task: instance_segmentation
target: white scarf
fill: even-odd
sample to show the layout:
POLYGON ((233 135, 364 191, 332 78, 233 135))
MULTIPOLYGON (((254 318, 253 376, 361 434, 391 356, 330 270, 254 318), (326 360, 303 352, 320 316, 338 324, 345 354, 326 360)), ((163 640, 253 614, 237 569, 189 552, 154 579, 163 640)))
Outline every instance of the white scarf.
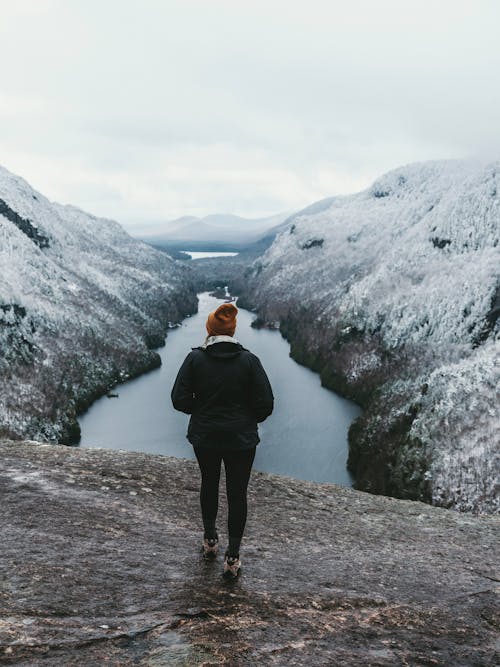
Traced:
POLYGON ((228 342, 238 344, 238 341, 234 337, 227 335, 216 335, 214 336, 207 336, 206 341, 201 345, 202 349, 204 349, 210 345, 221 342, 228 342))

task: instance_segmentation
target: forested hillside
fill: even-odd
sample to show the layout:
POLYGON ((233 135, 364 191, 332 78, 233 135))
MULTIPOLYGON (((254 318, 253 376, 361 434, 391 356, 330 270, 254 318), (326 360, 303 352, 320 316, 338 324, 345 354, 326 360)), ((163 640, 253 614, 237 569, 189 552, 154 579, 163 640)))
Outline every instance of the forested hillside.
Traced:
POLYGON ((22 179, 0 167, 0 434, 75 443, 80 435, 75 415, 113 384, 157 365, 160 359, 153 348, 161 345, 169 326, 196 309, 196 297, 187 271, 168 256, 132 238, 114 221, 95 217, 76 208, 51 202, 22 179))
POLYGON ((480 164, 456 160, 407 165, 385 175, 365 191, 349 196, 333 197, 296 214, 261 259, 257 259, 246 276, 247 286, 239 303, 255 308, 264 322, 279 322, 282 333, 292 342, 292 356, 320 372, 323 383, 365 406, 365 414, 351 427, 349 465, 356 477, 358 488, 403 497, 417 498, 465 510, 493 511, 498 507, 499 435, 499 377, 500 245, 500 163, 480 164))

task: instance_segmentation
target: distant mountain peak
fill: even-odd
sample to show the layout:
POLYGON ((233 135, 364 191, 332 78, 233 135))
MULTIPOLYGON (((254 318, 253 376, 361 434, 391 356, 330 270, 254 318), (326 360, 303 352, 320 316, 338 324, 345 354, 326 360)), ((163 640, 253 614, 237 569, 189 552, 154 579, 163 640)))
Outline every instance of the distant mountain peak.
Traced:
POLYGON ((146 241, 165 242, 201 242, 248 243, 256 241, 268 234, 271 229, 281 223, 289 216, 289 212, 261 218, 248 218, 226 213, 210 214, 203 217, 185 216, 154 226, 150 226, 137 235, 146 241))

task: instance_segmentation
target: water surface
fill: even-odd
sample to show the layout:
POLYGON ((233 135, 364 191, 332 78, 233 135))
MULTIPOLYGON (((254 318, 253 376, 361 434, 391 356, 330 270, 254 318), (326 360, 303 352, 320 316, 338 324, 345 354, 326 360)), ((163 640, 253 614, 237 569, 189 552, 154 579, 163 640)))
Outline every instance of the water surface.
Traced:
MULTIPOLYGON (((301 479, 350 485, 351 478, 346 468, 347 452, 347 431, 350 423, 362 412, 357 405, 322 387, 318 375, 289 358, 289 345, 278 331, 252 329, 250 325, 255 316, 246 310, 239 309, 235 338, 259 357, 269 377, 275 397, 275 408, 273 414, 259 426, 261 441, 257 448, 255 466, 257 470, 289 475, 301 479)), ((113 393, 120 394, 118 398, 101 398, 79 419, 82 432, 81 446, 111 448, 148 452, 194 459, 191 446, 185 437, 189 417, 174 410, 171 404, 170 394, 178 369, 191 348, 202 343, 206 335, 205 323, 208 313, 223 302, 205 293, 199 295, 199 312, 183 321, 181 326, 169 332, 165 345, 159 352, 162 359, 162 367, 114 388, 113 393)))
POLYGON ((235 256, 239 254, 238 252, 230 252, 206 251, 208 252, 199 251, 181 250, 190 256, 193 260, 206 258, 223 257, 235 256))

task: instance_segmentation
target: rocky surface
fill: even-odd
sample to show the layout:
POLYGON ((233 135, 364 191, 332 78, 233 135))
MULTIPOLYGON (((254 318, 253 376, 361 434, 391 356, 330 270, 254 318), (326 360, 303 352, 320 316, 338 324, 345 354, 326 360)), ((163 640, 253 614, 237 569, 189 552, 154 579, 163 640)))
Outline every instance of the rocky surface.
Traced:
MULTIPOLYGON (((0 441, 0 493, 2 512, 0 563, 0 664, 22 667, 98 665, 158 667, 164 665, 334 665, 480 667, 498 665, 498 605, 499 520, 495 517, 466 515, 414 501, 398 500, 332 485, 319 485, 254 472, 250 486, 248 528, 242 551, 243 570, 237 582, 225 582, 221 576, 221 557, 214 563, 203 563, 199 554, 198 470, 193 462, 157 456, 101 450, 87 450, 26 442, 0 441)), ((226 509, 221 493, 221 528, 226 509)))

